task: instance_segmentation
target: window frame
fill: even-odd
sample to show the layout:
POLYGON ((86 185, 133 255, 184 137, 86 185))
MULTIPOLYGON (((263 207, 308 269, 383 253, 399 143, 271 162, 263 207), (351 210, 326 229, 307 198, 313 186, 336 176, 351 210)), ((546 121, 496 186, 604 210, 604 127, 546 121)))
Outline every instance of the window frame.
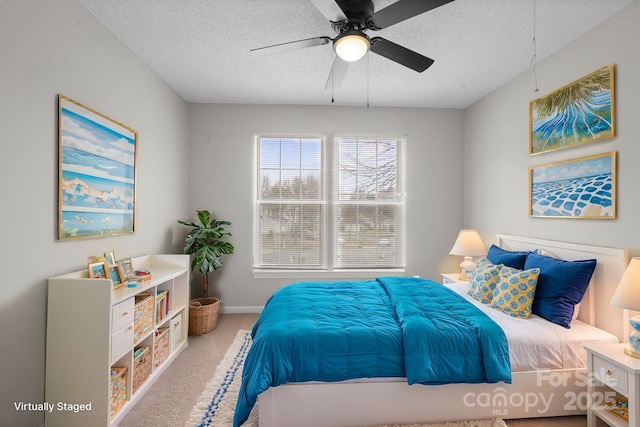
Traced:
POLYGON ((252 273, 254 278, 274 278, 295 279, 334 278, 360 279, 371 278, 381 274, 396 275, 406 272, 406 169, 406 154, 407 140, 406 135, 335 134, 334 135, 310 133, 281 134, 277 133, 254 133, 252 139, 253 143, 254 183, 253 197, 254 201, 252 248, 253 259, 252 264, 252 273), (390 267, 353 267, 337 268, 334 263, 336 248, 334 244, 337 234, 335 218, 338 194, 338 151, 339 141, 342 138, 361 140, 397 140, 402 147, 397 156, 396 172, 398 176, 397 191, 402 211, 402 231, 401 242, 395 244, 401 252, 402 266, 390 267), (285 266, 269 266, 256 264, 260 253, 260 223, 259 219, 261 206, 259 190, 261 185, 260 166, 260 140, 265 138, 294 139, 318 138, 321 142, 321 203, 324 209, 320 226, 322 230, 321 235, 321 257, 324 257, 324 268, 301 267, 285 268, 285 266))

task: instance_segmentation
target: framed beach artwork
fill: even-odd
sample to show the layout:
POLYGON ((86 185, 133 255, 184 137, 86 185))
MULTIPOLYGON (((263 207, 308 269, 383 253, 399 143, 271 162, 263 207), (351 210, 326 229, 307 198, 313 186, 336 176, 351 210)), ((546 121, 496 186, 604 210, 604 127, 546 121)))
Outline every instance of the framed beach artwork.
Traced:
POLYGON ((615 112, 614 91, 615 69, 613 63, 600 69, 544 96, 530 102, 530 154, 537 154, 615 137, 615 112))
POLYGON ((133 268, 132 261, 130 258, 126 258, 128 259, 124 259, 117 261, 118 264, 122 273, 123 279, 126 279, 135 276, 135 272, 133 268))
POLYGON ((107 265, 111 265, 116 264, 116 259, 114 251, 107 251, 109 252, 105 252, 104 255, 105 261, 107 265))
POLYGON ((124 286, 124 280, 122 272, 118 264, 114 264, 106 267, 108 271, 108 275, 112 282, 113 290, 124 286))
POLYGON ((89 263, 87 267, 88 271, 88 276, 91 278, 102 278, 106 279, 110 278, 108 271, 105 265, 104 261, 99 261, 95 262, 89 263))
POLYGON ((135 196, 137 144, 137 132, 60 94, 59 98, 59 170, 58 233, 58 240, 88 237, 110 236, 135 232, 135 196))
POLYGON ((533 167, 529 168, 530 186, 530 216, 535 217, 610 219, 616 218, 616 151, 607 153, 533 167))

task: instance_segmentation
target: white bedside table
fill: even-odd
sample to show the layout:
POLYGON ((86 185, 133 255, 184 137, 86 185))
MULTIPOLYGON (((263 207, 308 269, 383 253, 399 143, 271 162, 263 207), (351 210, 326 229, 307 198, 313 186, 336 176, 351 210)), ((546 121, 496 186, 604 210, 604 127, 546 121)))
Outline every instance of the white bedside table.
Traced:
POLYGON ((587 389, 590 397, 588 401, 590 405, 587 409, 587 427, 594 427, 604 425, 616 427, 640 427, 640 360, 626 355, 623 350, 626 344, 595 344, 585 346, 587 353, 587 366, 588 370, 587 389), (614 395, 626 397, 628 401, 629 422, 605 409, 604 404, 614 395))
POLYGON ((469 283, 469 281, 466 281, 459 279, 460 275, 460 273, 445 273, 441 274, 442 278, 442 282, 443 284, 452 283, 469 283))

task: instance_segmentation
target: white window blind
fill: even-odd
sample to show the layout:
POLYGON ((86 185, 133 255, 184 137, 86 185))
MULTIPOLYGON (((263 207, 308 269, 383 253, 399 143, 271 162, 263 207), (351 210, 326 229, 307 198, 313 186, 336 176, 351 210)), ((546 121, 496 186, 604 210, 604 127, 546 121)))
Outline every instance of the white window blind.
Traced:
POLYGON ((333 263, 336 268, 396 268, 405 266, 405 219, 404 166, 404 139, 365 139, 336 137, 337 191, 333 200, 334 208, 334 228, 333 263))
POLYGON ((336 137, 327 151, 323 137, 286 137, 256 136, 258 174, 254 250, 254 269, 297 270, 311 269, 315 270, 399 268, 405 267, 405 248, 404 139, 336 137))
POLYGON ((258 173, 257 218, 256 266, 267 268, 326 268, 325 223, 324 178, 322 165, 323 139, 318 137, 258 137, 258 173))

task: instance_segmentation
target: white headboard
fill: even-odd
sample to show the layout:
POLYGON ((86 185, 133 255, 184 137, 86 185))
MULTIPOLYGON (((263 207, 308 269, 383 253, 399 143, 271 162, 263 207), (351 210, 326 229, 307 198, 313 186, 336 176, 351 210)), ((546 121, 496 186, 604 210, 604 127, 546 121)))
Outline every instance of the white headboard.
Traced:
POLYGON ((593 277, 581 304, 578 319, 616 335, 620 341, 627 341, 628 333, 628 311, 611 305, 610 301, 624 272, 629 261, 628 252, 625 250, 610 248, 515 236, 498 234, 496 244, 504 249, 518 251, 538 249, 541 254, 565 260, 597 259, 597 263, 593 277))

